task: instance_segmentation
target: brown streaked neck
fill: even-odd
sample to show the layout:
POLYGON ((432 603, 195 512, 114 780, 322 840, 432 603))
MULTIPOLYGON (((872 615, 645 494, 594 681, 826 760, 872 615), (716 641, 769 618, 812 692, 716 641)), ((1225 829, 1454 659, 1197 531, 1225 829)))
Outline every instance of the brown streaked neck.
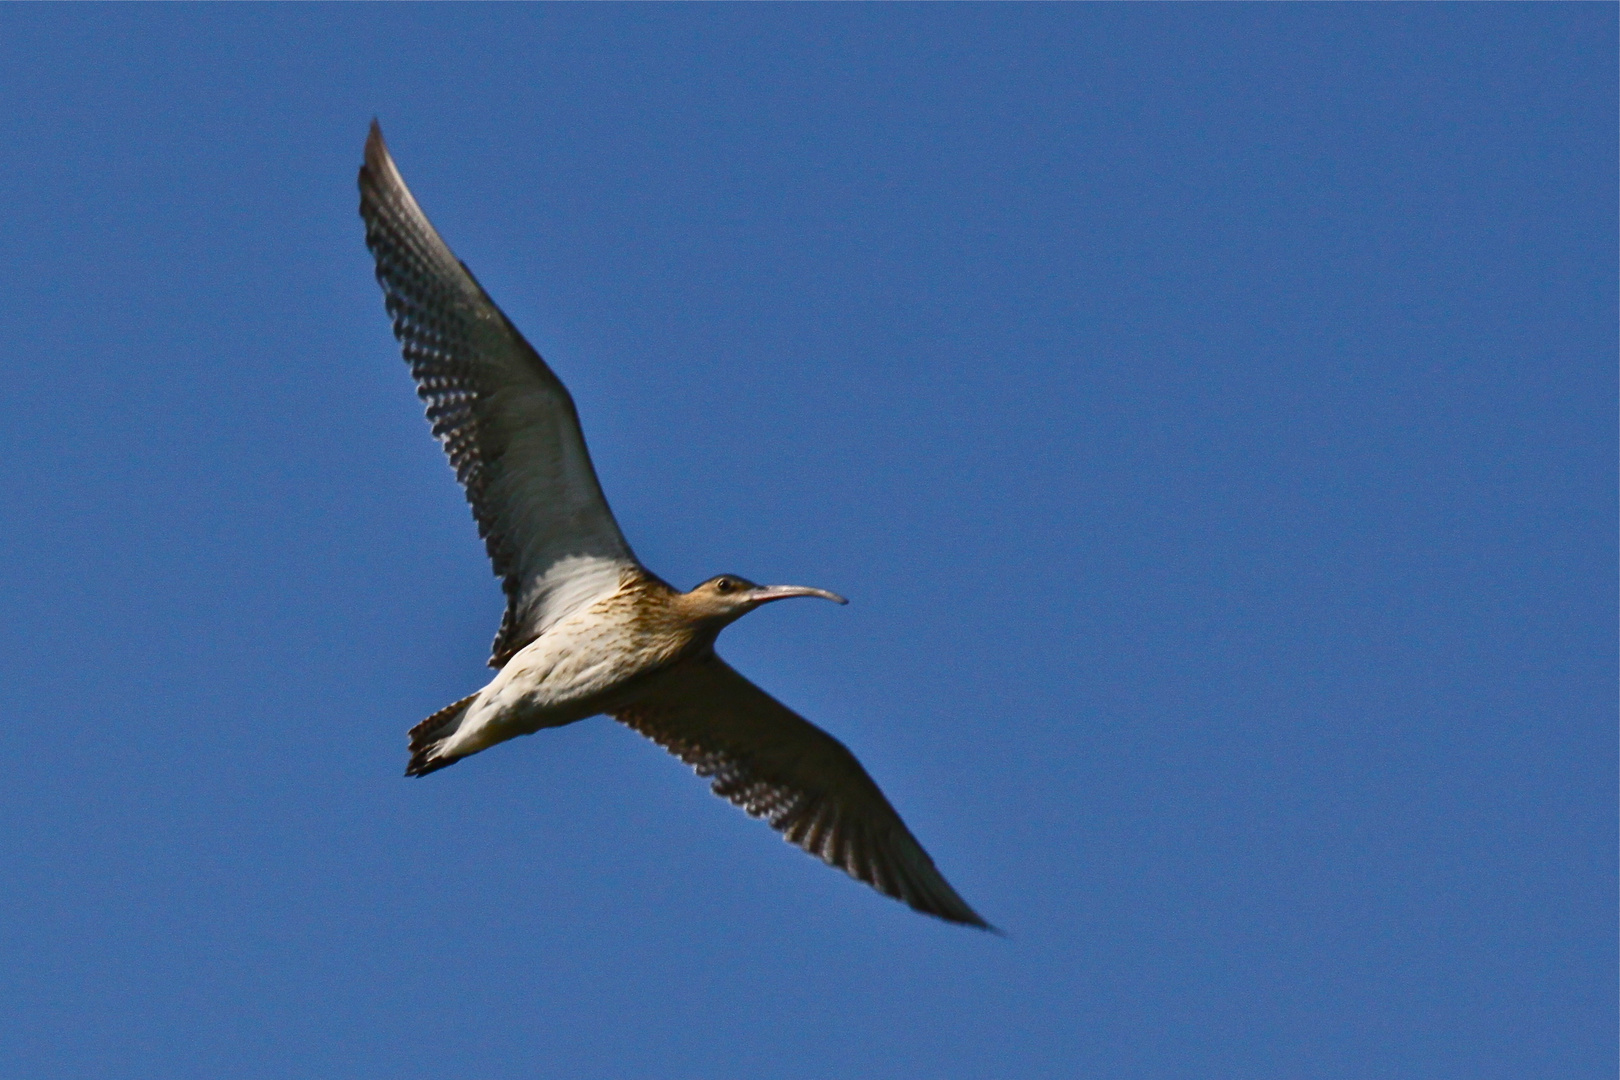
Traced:
POLYGON ((692 607, 688 594, 682 593, 643 567, 625 571, 617 599, 628 602, 632 611, 632 620, 639 630, 654 636, 668 639, 668 651, 672 654, 710 649, 724 624, 703 619, 692 607))

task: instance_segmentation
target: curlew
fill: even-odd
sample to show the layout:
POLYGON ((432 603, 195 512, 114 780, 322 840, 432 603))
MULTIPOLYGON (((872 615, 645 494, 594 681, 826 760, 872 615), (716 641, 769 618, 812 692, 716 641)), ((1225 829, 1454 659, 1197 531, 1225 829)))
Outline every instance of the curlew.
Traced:
POLYGON ((918 911, 955 923, 990 928, 950 886, 854 755, 836 739, 788 709, 730 667, 713 649, 721 629, 761 605, 793 597, 843 598, 817 587, 757 585, 733 574, 719 574, 683 594, 646 569, 632 553, 607 505, 585 445, 574 404, 566 388, 442 240, 406 187, 374 121, 359 176, 360 210, 389 315, 432 426, 463 487, 508 603, 488 663, 498 672, 484 688, 428 717, 410 731, 408 776, 423 776, 514 737, 608 713, 712 779, 712 791, 767 822, 795 845, 918 911))

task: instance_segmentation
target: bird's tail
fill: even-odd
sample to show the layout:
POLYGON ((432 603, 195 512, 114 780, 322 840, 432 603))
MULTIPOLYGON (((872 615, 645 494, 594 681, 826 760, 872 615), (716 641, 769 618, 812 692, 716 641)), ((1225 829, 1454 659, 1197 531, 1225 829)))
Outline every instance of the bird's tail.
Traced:
POLYGON ((454 763, 460 757, 433 757, 433 752, 441 743, 456 733, 468 708, 478 695, 474 694, 460 700, 436 712, 411 729, 409 733, 409 747, 411 758, 406 770, 406 776, 422 776, 454 763))

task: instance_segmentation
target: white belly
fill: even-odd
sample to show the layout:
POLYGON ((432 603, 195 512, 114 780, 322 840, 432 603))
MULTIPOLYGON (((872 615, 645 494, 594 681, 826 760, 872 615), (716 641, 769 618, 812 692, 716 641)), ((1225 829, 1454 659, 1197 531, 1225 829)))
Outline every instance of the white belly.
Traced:
POLYGON ((635 632, 630 619, 606 617, 598 610, 588 609, 562 620, 513 656, 470 705, 456 733, 444 742, 441 754, 462 756, 480 751, 496 743, 545 728, 566 725, 606 711, 626 696, 627 684, 666 661, 656 643, 635 632))

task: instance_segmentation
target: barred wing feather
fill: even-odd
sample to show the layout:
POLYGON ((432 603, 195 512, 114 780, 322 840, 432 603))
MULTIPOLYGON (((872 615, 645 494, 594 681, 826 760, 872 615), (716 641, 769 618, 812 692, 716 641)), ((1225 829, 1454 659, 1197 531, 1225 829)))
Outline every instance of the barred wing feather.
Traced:
POLYGON ((560 617, 594 598, 617 589, 622 569, 638 565, 609 509, 589 457, 572 400, 565 387, 441 239, 402 180, 374 122, 360 173, 361 214, 388 310, 429 419, 462 484, 508 602, 490 663, 497 668, 560 617))
POLYGON ((835 738, 790 711, 713 654, 668 670, 631 706, 615 713, 615 718, 659 744, 712 781, 712 790, 755 816, 767 820, 785 839, 883 893, 946 921, 990 928, 946 881, 854 755, 835 738))

